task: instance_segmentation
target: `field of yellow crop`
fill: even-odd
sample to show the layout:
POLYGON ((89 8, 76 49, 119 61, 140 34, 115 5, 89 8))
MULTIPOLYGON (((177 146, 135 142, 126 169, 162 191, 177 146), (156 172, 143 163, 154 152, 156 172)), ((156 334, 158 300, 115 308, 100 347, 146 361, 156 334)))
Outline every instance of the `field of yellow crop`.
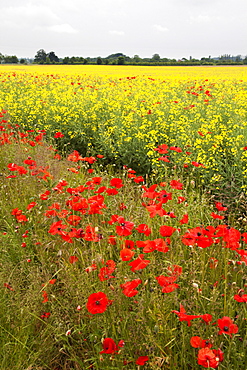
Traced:
POLYGON ((168 166, 178 166, 193 169, 193 163, 201 164, 202 180, 216 185, 232 176, 237 179, 239 188, 246 188, 247 160, 247 84, 247 70, 246 66, 236 67, 158 67, 109 66, 37 66, 0 66, 0 107, 8 111, 12 123, 18 124, 26 129, 46 130, 47 135, 51 137, 57 132, 61 132, 64 136, 60 143, 60 148, 67 144, 69 148, 78 150, 84 155, 102 152, 108 162, 121 166, 126 165, 135 169, 141 174, 148 173, 152 170, 160 170, 165 163, 158 159, 157 154, 153 149, 162 144, 181 147, 182 152, 172 151, 167 157, 168 166))
POLYGON ((247 69, 243 67, 181 67, 45 66, 0 66, 0 323, 0 369, 5 370, 69 370, 144 370, 186 370, 214 369, 247 370, 247 279, 246 275, 247 257, 247 195, 247 69))

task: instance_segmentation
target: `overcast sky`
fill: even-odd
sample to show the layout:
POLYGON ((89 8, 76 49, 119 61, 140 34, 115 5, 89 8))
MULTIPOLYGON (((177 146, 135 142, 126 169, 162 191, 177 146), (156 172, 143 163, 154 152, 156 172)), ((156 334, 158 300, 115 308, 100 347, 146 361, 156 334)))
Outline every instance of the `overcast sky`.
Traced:
POLYGON ((136 54, 142 57, 150 57, 157 52, 161 57, 178 58, 217 56, 224 54, 239 55, 247 55, 247 0, 0 0, 0 12, 1 16, 0 29, 0 53, 10 55, 16 55, 20 57, 34 57, 38 49, 43 49, 47 52, 54 51, 59 57, 72 56, 95 57, 100 56, 105 57, 110 54, 120 52, 132 57, 136 54))

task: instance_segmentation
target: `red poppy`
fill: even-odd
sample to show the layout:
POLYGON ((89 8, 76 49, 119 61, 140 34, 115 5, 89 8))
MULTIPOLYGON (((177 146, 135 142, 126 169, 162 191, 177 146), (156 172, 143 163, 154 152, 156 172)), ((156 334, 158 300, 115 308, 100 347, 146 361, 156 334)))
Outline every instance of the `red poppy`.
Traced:
POLYGON ((81 217, 77 215, 71 215, 67 218, 67 222, 71 225, 76 226, 80 223, 81 217))
POLYGON ((134 255, 135 252, 128 248, 125 248, 121 250, 120 253, 120 257, 122 261, 128 261, 132 259, 134 255))
POLYGON ((129 263, 129 266, 131 266, 131 271, 133 271, 134 272, 145 268, 150 262, 149 260, 143 260, 144 254, 140 254, 138 258, 135 260, 129 263))
POLYGON ((163 161, 169 163, 170 161, 168 158, 168 156, 163 156, 158 158, 159 161, 163 161))
POLYGON ((109 301, 105 293, 101 292, 91 294, 88 298, 87 304, 86 306, 89 312, 92 314, 102 313, 106 311, 108 304, 109 306, 109 301))
POLYGON ((132 231, 132 230, 134 227, 134 223, 132 222, 127 221, 122 217, 121 216, 117 218, 117 222, 121 223, 120 224, 119 226, 116 226, 116 233, 120 236, 126 236, 131 235, 132 231))
POLYGON ((76 256, 70 256, 69 258, 69 262, 72 264, 76 263, 78 261, 78 257, 76 256))
POLYGON ((226 211, 228 208, 221 203, 219 202, 215 202, 215 205, 218 211, 226 211))
POLYGON ((170 182, 170 186, 174 189, 181 190, 183 189, 183 184, 179 181, 175 180, 171 180, 170 182))
POLYGON ((171 150, 175 151, 179 153, 183 151, 182 150, 181 148, 176 146, 172 146, 171 148, 170 146, 170 150, 171 150))
POLYGON ((118 178, 114 178, 110 180, 110 186, 112 186, 119 189, 119 188, 123 187, 122 179, 118 178))
POLYGON ((216 214, 213 212, 212 211, 211 216, 212 218, 217 219, 223 220, 225 217, 226 216, 216 214))
POLYGON ((186 312, 184 307, 181 303, 180 306, 180 311, 172 310, 172 312, 177 314, 179 318, 179 321, 186 321, 189 327, 190 325, 191 327, 191 320, 198 318, 202 317, 200 316, 202 315, 190 315, 186 314, 186 312))
POLYGON ((143 233, 144 235, 148 236, 150 235, 152 231, 151 228, 147 227, 149 226, 145 224, 140 224, 136 229, 139 233, 143 233))
POLYGON ((236 295, 234 295, 234 299, 238 302, 247 302, 247 294, 241 294, 243 295, 238 294, 236 295))
POLYGON ((211 348, 212 346, 212 344, 208 341, 210 340, 203 340, 201 337, 197 336, 193 336, 192 338, 191 336, 190 343, 193 348, 204 348, 206 347, 211 348))
POLYGON ((102 347, 103 345, 103 349, 104 350, 100 351, 100 354, 104 353, 107 354, 113 354, 117 352, 118 351, 118 347, 114 340, 111 338, 106 338, 103 340, 102 347))
POLYGON ((33 207, 37 205, 37 203, 36 202, 32 202, 28 204, 27 209, 28 210, 32 209, 33 207))
POLYGON ((206 347, 205 348, 201 348, 198 353, 198 364, 201 365, 206 368, 217 368, 219 364, 219 359, 214 352, 210 348, 206 347))
POLYGON ((134 178, 134 182, 136 183, 140 183, 145 181, 145 180, 142 176, 138 176, 134 178))
POLYGON ((145 364, 149 359, 149 357, 147 356, 140 356, 136 361, 136 365, 140 365, 141 366, 145 365, 145 364))
POLYGON ((159 231, 162 236, 165 237, 170 237, 177 229, 171 226, 168 226, 164 225, 162 226, 161 226, 159 231))
POLYGON ((142 283, 142 280, 140 279, 135 279, 133 280, 120 285, 120 286, 123 291, 123 295, 124 294, 128 297, 132 297, 139 293, 138 292, 136 289, 138 285, 142 283))
POLYGON ((105 191, 107 194, 107 195, 111 196, 109 195, 117 195, 118 193, 118 191, 114 188, 106 188, 105 191))
POLYGON ((188 222, 188 214, 186 214, 181 218, 183 219, 179 220, 179 223, 182 224, 187 224, 188 222))
POLYGON ((154 151, 158 151, 160 155, 161 154, 165 154, 168 153, 168 149, 169 149, 168 145, 164 144, 162 144, 157 147, 159 148, 154 148, 154 151))
POLYGON ((115 277, 111 275, 115 270, 116 266, 116 264, 113 260, 109 260, 104 264, 107 266, 102 267, 100 270, 99 277, 100 281, 104 281, 115 277))
POLYGON ((80 155, 78 151, 74 150, 68 157, 68 159, 67 157, 68 161, 77 162, 80 160, 84 160, 83 159, 80 155))
POLYGON ((56 132, 54 136, 54 138, 60 138, 65 137, 63 136, 65 135, 60 132, 56 132))
POLYGON ((233 323, 233 320, 226 316, 225 316, 220 319, 218 319, 218 326, 220 330, 218 334, 225 334, 229 335, 238 333, 238 327, 237 325, 233 323))

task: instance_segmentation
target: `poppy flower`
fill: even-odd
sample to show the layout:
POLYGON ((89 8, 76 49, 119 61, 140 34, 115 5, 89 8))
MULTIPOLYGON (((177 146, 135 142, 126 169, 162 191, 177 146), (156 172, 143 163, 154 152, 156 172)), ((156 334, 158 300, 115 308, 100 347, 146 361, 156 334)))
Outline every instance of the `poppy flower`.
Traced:
POLYGON ((83 159, 80 155, 78 151, 74 150, 68 157, 67 159, 68 161, 77 162, 80 160, 84 160, 83 159))
POLYGON ((215 205, 218 211, 227 211, 225 210, 229 209, 220 202, 215 202, 215 205))
POLYGON ((138 176, 134 178, 134 182, 136 183, 140 183, 145 181, 145 180, 142 176, 138 176))
POLYGON ((203 340, 201 337, 197 336, 193 336, 192 338, 191 336, 190 343, 193 348, 204 348, 206 347, 211 348, 212 346, 212 344, 208 341, 210 340, 203 340))
POLYGON ((114 178, 110 180, 110 186, 112 186, 119 189, 119 188, 123 187, 122 179, 118 178, 114 178))
POLYGON ((212 211, 211 216, 212 218, 222 220, 226 217, 225 216, 216 214, 213 212, 212 211))
POLYGON ((133 271, 134 272, 145 268, 150 262, 149 260, 143 260, 144 254, 140 254, 138 258, 135 260, 129 263, 129 266, 131 266, 131 271, 133 271))
POLYGON ((128 248, 125 248, 121 250, 120 253, 120 257, 122 261, 128 261, 132 259, 135 253, 135 252, 128 248))
POLYGON ((218 334, 221 335, 221 334, 225 334, 229 335, 238 333, 238 326, 235 324, 234 324, 232 319, 226 316, 225 316, 220 319, 218 319, 218 326, 220 330, 218 334))
POLYGON ((69 262, 72 264, 76 263, 78 261, 78 257, 76 256, 70 256, 69 258, 69 262))
POLYGON ((165 237, 170 237, 177 229, 171 226, 168 226, 164 225, 162 226, 161 226, 159 231, 162 236, 165 237))
POLYGON ((198 359, 198 364, 206 368, 217 368, 219 364, 219 359, 214 352, 210 348, 206 347, 205 348, 201 348, 198 353, 198 356, 197 361, 198 359))
POLYGON ((168 158, 168 156, 163 156, 158 158, 159 161, 163 161, 169 163, 170 161, 168 158))
POLYGON ((188 222, 188 214, 186 214, 181 218, 183 219, 179 220, 179 222, 182 226, 182 224, 187 224, 188 222))
POLYGON ((138 285, 142 283, 142 280, 140 279, 135 279, 133 280, 120 285, 120 286, 123 291, 123 295, 124 294, 128 297, 132 297, 139 293, 138 292, 136 289, 138 285))
POLYGON ((172 146, 171 148, 170 146, 170 150, 175 151, 179 153, 183 152, 182 151, 182 149, 181 148, 176 146, 172 146))
POLYGON ((169 149, 168 145, 164 144, 159 145, 157 148, 154 148, 154 151, 158 151, 160 155, 161 154, 165 154, 168 153, 168 149, 169 149))
POLYGON ((103 340, 102 347, 103 345, 103 349, 104 350, 100 351, 100 354, 104 353, 107 354, 113 354, 118 351, 118 347, 114 340, 111 338, 106 338, 103 340))
POLYGON ((238 302, 247 302, 247 294, 240 295, 238 294, 236 295, 234 295, 234 300, 236 300, 238 302))
POLYGON ((54 138, 60 138, 65 137, 63 136, 65 135, 60 132, 56 132, 54 136, 54 138))
POLYGON ((174 189, 181 190, 183 189, 183 184, 179 181, 175 180, 171 180, 170 182, 170 186, 174 189))
POLYGON ((101 292, 91 294, 88 298, 87 304, 86 306, 88 310, 91 314, 95 314, 102 313, 106 311, 108 304, 109 306, 109 301, 105 293, 101 292))
POLYGON ((149 359, 149 357, 147 356, 139 356, 139 357, 136 361, 136 365, 140 365, 141 366, 145 365, 145 364, 149 359))
POLYGON ((115 277, 111 275, 115 270, 116 266, 116 263, 112 260, 108 260, 105 264, 105 266, 100 269, 99 277, 100 281, 104 281, 110 279, 115 277))
POLYGON ((181 303, 180 305, 180 311, 172 310, 172 312, 177 314, 179 318, 179 321, 186 321, 188 326, 191 326, 191 320, 198 318, 202 317, 200 316, 202 315, 190 315, 186 314, 186 311, 183 305, 181 303))
POLYGON ((145 224, 140 224, 136 229, 139 233, 143 233, 144 235, 148 236, 150 235, 152 231, 151 228, 147 227, 149 226, 145 224))
POLYGON ((134 223, 132 222, 126 221, 122 216, 118 217, 117 222, 121 223, 120 224, 119 226, 116 226, 116 233, 120 236, 126 236, 131 235, 132 231, 132 230, 134 227, 134 223))

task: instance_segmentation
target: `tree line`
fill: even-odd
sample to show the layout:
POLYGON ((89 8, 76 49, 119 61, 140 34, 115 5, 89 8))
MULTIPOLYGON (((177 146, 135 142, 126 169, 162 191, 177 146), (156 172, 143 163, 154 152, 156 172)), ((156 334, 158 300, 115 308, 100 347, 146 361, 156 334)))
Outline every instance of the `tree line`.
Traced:
POLYGON ((150 58, 142 58, 137 55, 130 57, 121 53, 112 54, 104 58, 100 56, 92 58, 93 57, 82 57, 76 56, 60 58, 56 55, 54 51, 47 52, 43 49, 39 49, 33 59, 27 59, 23 58, 19 59, 16 55, 10 56, 0 54, 0 63, 17 63, 26 64, 30 63, 41 64, 55 64, 76 65, 83 64, 112 65, 121 65, 164 66, 174 65, 172 66, 183 65, 187 66, 194 65, 240 65, 247 64, 247 56, 243 57, 241 55, 233 56, 229 54, 225 54, 218 57, 203 57, 199 59, 191 57, 189 59, 185 58, 178 59, 161 58, 159 54, 155 54, 150 58))

